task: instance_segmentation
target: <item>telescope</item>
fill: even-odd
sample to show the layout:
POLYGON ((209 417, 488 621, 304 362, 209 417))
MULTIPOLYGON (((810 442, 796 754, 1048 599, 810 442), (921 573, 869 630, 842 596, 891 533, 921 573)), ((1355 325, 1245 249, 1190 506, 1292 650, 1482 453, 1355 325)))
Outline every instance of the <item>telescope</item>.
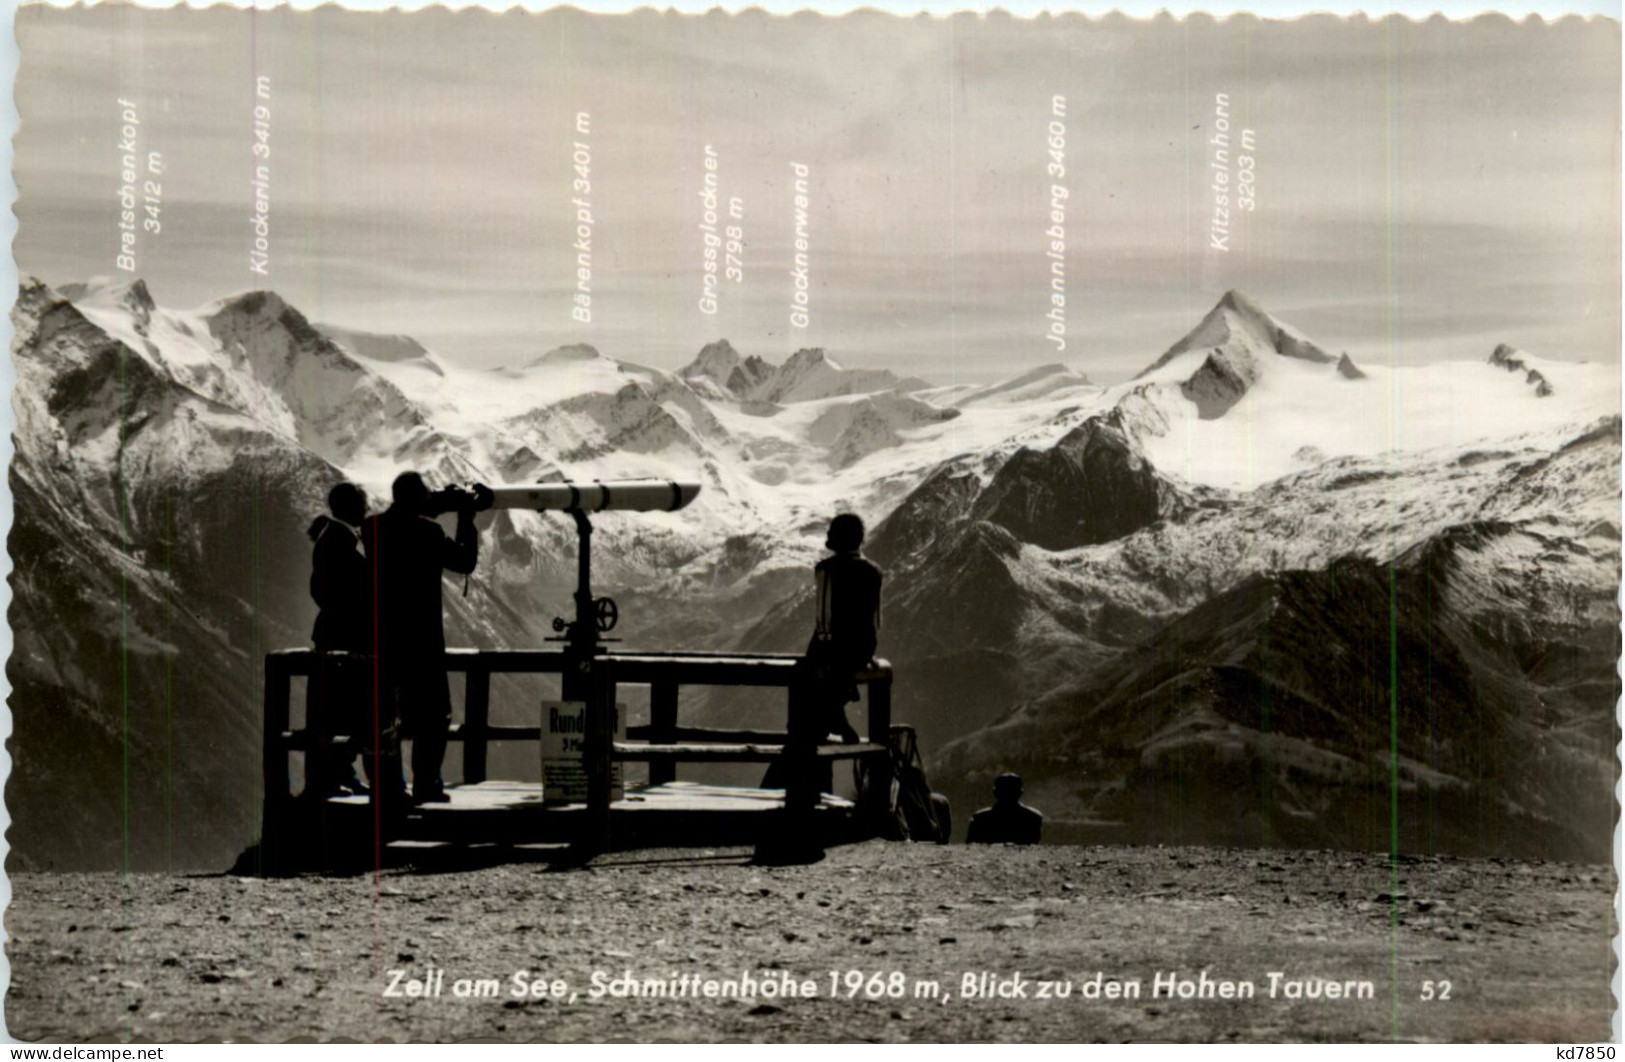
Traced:
POLYGON ((658 480, 567 482, 493 488, 492 509, 568 512, 574 519, 578 534, 578 584, 574 595, 575 619, 570 622, 559 616, 552 621, 553 630, 576 652, 588 657, 600 651, 601 638, 618 623, 618 606, 608 597, 594 598, 591 588, 590 546, 592 526, 588 513, 611 511, 648 512, 680 510, 692 502, 701 489, 699 483, 658 480))
POLYGON ((658 480, 567 482, 493 488, 493 508, 574 512, 631 511, 636 512, 677 511, 689 504, 700 491, 700 484, 658 480))

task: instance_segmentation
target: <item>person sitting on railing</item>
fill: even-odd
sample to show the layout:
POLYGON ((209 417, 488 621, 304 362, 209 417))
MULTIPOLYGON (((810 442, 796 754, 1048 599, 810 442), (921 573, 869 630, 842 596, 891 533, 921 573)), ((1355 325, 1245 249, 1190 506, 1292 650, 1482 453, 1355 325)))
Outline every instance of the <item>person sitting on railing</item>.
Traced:
MULTIPOLYGON (((446 668, 442 585, 445 570, 468 576, 478 564, 478 537, 473 521, 474 512, 491 506, 491 491, 478 485, 472 493, 454 488, 431 494, 419 472, 405 472, 392 485, 393 504, 384 513, 369 517, 363 527, 363 540, 372 575, 377 613, 377 657, 379 670, 381 711, 391 730, 382 755, 397 757, 400 736, 412 739, 412 798, 418 803, 447 802, 441 772, 451 715, 451 700, 446 668), (450 538, 433 517, 448 511, 456 513, 456 535, 450 538)), ((399 773, 398 759, 393 767, 387 763, 381 768, 387 778, 399 773)))
POLYGON ((846 704, 860 699, 854 676, 870 664, 877 648, 880 619, 880 593, 884 573, 859 553, 866 533, 862 519, 854 513, 841 513, 830 522, 825 544, 834 554, 815 565, 815 629, 804 656, 812 672, 816 700, 817 724, 825 728, 821 734, 836 733, 847 743, 857 743, 859 736, 846 717, 846 704))
MULTIPOLYGON (((327 498, 331 516, 318 516, 307 532, 313 543, 310 593, 318 608, 311 642, 319 653, 344 652, 363 659, 322 660, 307 686, 307 729, 362 739, 371 732, 370 662, 363 657, 371 651, 370 575, 360 542, 360 527, 367 514, 367 494, 353 483, 343 482, 332 488, 327 498)), ((314 796, 366 794, 353 766, 357 748, 332 747, 326 763, 313 763, 307 773, 307 790, 314 796)))
MULTIPOLYGON (((883 572, 859 553, 866 533, 862 519, 853 513, 841 513, 830 522, 825 544, 834 554, 815 565, 815 629, 800 664, 801 674, 791 691, 785 755, 768 767, 761 783, 762 789, 786 789, 786 806, 804 809, 807 800, 816 805, 816 793, 829 792, 833 785, 832 761, 811 759, 814 748, 834 733, 849 745, 861 739, 846 717, 846 704, 859 699, 856 675, 870 664, 877 649, 883 572)), ((890 735, 871 735, 871 740, 888 741, 890 735)))
MULTIPOLYGON (((763 789, 791 788, 795 771, 790 762, 835 733, 848 745, 861 739, 846 717, 846 704, 859 699, 855 674, 870 665, 877 647, 880 618, 880 591, 884 573, 860 554, 866 528, 857 514, 842 513, 830 522, 825 544, 834 554, 815 565, 815 629, 800 664, 801 674, 791 690, 786 757, 771 764, 760 783, 763 789)), ((822 793, 830 790, 834 773, 828 760, 802 768, 810 774, 801 783, 822 793)), ((889 735, 871 735, 872 739, 887 741, 889 735)))

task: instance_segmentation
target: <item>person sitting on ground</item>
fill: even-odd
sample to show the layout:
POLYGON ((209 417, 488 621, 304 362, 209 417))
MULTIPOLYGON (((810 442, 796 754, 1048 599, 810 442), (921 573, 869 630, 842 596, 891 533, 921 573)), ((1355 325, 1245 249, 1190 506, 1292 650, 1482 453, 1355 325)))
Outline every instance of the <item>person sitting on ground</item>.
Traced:
POLYGON ((995 801, 992 806, 978 811, 971 818, 966 839, 967 843, 997 843, 1036 844, 1040 842, 1044 816, 1038 811, 1021 803, 1023 784, 1019 774, 1003 773, 996 778, 993 785, 995 801))

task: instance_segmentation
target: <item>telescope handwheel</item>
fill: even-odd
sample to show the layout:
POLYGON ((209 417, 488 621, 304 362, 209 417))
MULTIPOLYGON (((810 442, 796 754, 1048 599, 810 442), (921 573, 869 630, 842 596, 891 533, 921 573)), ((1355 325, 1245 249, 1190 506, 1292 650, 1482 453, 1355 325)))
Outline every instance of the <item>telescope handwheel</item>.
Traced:
POLYGON ((601 597, 594 601, 595 622, 600 633, 606 633, 614 629, 618 622, 618 607, 613 599, 606 597, 601 597))

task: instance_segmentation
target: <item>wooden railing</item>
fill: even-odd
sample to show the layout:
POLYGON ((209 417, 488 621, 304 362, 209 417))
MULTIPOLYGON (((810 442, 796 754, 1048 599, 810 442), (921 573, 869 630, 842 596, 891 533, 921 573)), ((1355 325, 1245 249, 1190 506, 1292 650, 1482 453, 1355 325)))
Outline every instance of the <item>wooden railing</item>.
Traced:
MULTIPOLYGON (((627 729, 627 739, 599 752, 606 770, 608 761, 647 761, 651 785, 674 781, 679 762, 770 762, 783 756, 790 732, 739 730, 682 726, 678 719, 679 692, 685 686, 779 687, 787 690, 787 717, 807 678, 799 657, 781 654, 627 653, 606 653, 593 658, 609 685, 608 703, 614 704, 614 686, 646 684, 650 687, 650 723, 627 729)), ((447 671, 466 674, 463 720, 451 726, 448 739, 462 743, 464 784, 486 781, 488 744, 493 741, 540 741, 541 726, 492 725, 489 721, 490 679, 493 674, 563 674, 569 655, 566 650, 497 650, 449 649, 445 657, 447 671)), ((265 664, 263 769, 266 831, 284 822, 293 797, 287 757, 295 750, 321 756, 330 740, 355 739, 354 735, 329 735, 320 727, 291 725, 290 701, 294 677, 314 675, 324 658, 312 649, 290 649, 267 654, 265 664)), ((854 677, 868 692, 867 740, 857 744, 820 746, 809 753, 815 758, 885 758, 891 722, 892 669, 886 661, 874 661, 854 677)), ((328 662, 352 663, 347 654, 328 654, 328 662)), ((369 659, 356 656, 352 664, 369 667, 369 659)))

